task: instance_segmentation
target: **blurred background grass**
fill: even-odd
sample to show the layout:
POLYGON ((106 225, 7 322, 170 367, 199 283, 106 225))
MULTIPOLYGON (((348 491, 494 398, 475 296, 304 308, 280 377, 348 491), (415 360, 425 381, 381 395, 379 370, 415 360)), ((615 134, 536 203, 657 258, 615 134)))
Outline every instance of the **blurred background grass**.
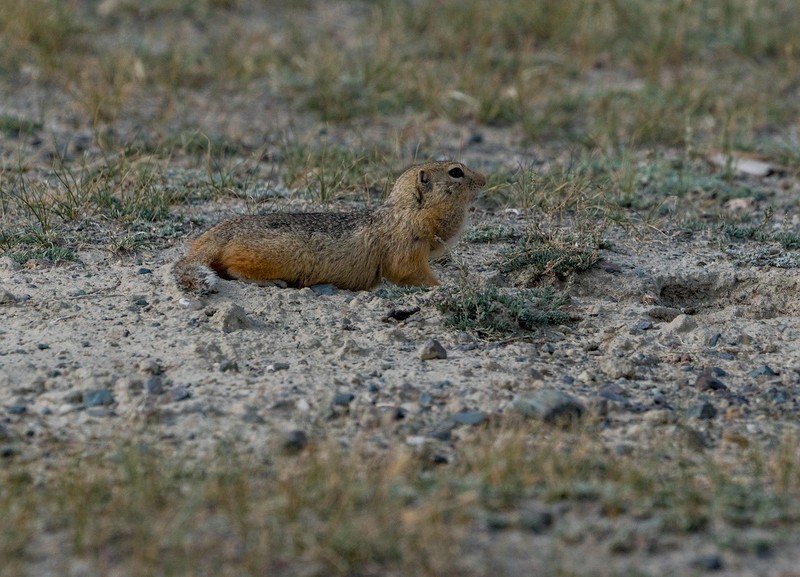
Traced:
POLYGON ((181 88, 223 97, 257 83, 261 92, 253 98, 276 98, 292 104, 294 111, 314 110, 322 121, 343 122, 356 118, 414 112, 496 126, 518 126, 529 142, 564 142, 609 150, 631 146, 709 146, 750 150, 797 144, 800 71, 800 6, 791 0, 511 0, 500 3, 484 0, 309 2, 282 3, 265 0, 105 0, 101 2, 46 0, 6 0, 0 19, 0 71, 13 82, 55 85, 72 95, 85 120, 95 123, 109 122, 135 108, 142 95, 167 95, 181 88))

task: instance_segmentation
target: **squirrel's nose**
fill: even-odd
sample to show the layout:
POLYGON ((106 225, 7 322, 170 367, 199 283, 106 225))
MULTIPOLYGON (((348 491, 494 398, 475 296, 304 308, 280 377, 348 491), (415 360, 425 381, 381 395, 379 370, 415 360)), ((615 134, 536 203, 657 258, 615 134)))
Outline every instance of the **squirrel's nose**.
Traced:
POLYGON ((481 187, 485 186, 486 181, 484 175, 480 173, 475 173, 475 180, 477 184, 481 187))

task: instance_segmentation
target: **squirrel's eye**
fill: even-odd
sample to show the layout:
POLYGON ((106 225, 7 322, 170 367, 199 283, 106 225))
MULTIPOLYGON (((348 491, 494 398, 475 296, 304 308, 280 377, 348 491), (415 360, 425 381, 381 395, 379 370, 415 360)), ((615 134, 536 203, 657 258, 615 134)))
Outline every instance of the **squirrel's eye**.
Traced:
POLYGON ((461 178, 465 175, 462 169, 458 167, 454 167, 448 171, 448 175, 449 175, 454 178, 461 178))

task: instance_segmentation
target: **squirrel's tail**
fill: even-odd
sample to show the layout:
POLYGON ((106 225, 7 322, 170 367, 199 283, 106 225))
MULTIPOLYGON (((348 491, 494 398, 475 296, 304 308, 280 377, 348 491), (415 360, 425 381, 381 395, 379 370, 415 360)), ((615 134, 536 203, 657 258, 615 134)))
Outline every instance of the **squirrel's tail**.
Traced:
POLYGON ((197 258, 197 255, 190 254, 177 261, 173 268, 173 273, 177 283, 183 290, 199 295, 203 295, 216 292, 216 287, 219 277, 212 268, 197 258))

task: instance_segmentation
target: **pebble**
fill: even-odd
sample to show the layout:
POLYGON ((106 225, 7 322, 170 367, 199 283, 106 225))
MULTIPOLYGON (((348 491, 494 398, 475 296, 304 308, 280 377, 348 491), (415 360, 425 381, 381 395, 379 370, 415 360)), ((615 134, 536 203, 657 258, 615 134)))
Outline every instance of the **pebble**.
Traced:
POLYGON ((517 395, 512 402, 512 407, 524 415, 530 417, 537 417, 549 423, 576 420, 582 416, 585 411, 584 405, 574 397, 556 389, 545 388, 526 395, 517 395))
POLYGON ((41 342, 36 345, 39 350, 46 350, 50 348, 50 345, 46 343, 41 343, 41 342))
POLYGON ((18 449, 10 445, 5 445, 0 448, 0 458, 9 458, 14 456, 20 453, 18 449))
POLYGON ((700 402, 693 405, 687 410, 687 416, 698 418, 704 420, 709 420, 714 418, 719 413, 712 403, 706 401, 704 402, 700 402))
POLYGON ((312 285, 310 288, 316 295, 329 296, 333 295, 337 289, 335 285, 328 283, 312 285))
POLYGON ((144 295, 132 295, 131 298, 131 302, 135 305, 140 307, 144 307, 148 305, 149 304, 144 295))
POLYGON ((656 320, 670 322, 672 321, 682 313, 679 309, 673 307, 655 306, 647 311, 647 315, 656 320))
POLYGON ((636 375, 636 366, 631 362, 625 359, 614 358, 610 357, 605 357, 601 359, 599 364, 601 369, 609 379, 618 379, 622 378, 629 379, 633 379, 636 375))
POLYGON ((109 389, 103 388, 97 389, 90 389, 83 392, 82 397, 82 402, 85 408, 108 405, 114 404, 114 398, 112 393, 109 389))
POLYGON ((671 332, 680 333, 684 333, 692 331, 697 328, 697 322, 691 317, 685 314, 680 314, 664 326, 664 329, 671 332))
POLYGON ((146 374, 157 375, 161 374, 163 371, 163 369, 158 362, 152 359, 145 359, 139 363, 138 368, 139 371, 146 374))
POLYGON ((23 404, 15 404, 7 406, 7 412, 10 414, 23 414, 27 411, 27 407, 23 404))
POLYGON ((672 410, 664 409, 657 409, 655 410, 650 410, 644 413, 642 417, 645 422, 651 425, 665 425, 675 421, 675 416, 672 410))
POLYGON ((240 305, 233 303, 226 303, 213 315, 213 323, 220 328, 223 332, 228 333, 243 329, 247 329, 251 327, 252 323, 245 311, 240 305))
POLYGON ((702 391, 709 390, 727 390, 727 386, 714 376, 711 370, 705 369, 699 373, 694 385, 696 388, 702 391))
POLYGON ((305 432, 299 429, 294 429, 287 432, 281 442, 282 448, 286 453, 293 454, 299 453, 307 447, 308 443, 308 438, 305 432))
POLYGON ((0 305, 11 305, 15 304, 16 300, 13 294, 8 291, 4 289, 0 289, 0 305))
POLYGON ((749 374, 750 377, 753 378, 764 376, 770 376, 768 377, 778 376, 779 373, 776 372, 768 366, 769 365, 764 364, 752 370, 749 374))
POLYGON ((410 446, 417 447, 424 445, 426 438, 423 436, 407 436, 405 440, 406 444, 410 446))
POLYGON ((721 557, 717 554, 704 554, 696 557, 691 562, 692 566, 702 569, 715 571, 723 569, 723 562, 721 557))
POLYGON ((438 340, 434 339, 429 339, 420 350, 419 355, 421 360, 447 359, 447 352, 438 340))
POLYGON ((334 395, 332 403, 335 406, 342 406, 347 407, 354 400, 355 396, 353 393, 345 392, 339 392, 334 395))
POLYGON ((144 274, 148 274, 152 273, 152 270, 149 268, 145 267, 141 267, 137 269, 137 274, 143 275, 144 274))
POLYGON ((654 325, 652 321, 644 319, 638 321, 634 326, 632 330, 635 331, 644 331, 652 329, 654 325))
POLYGON ((144 389, 147 394, 156 395, 164 394, 164 387, 162 379, 159 375, 152 375, 146 379, 144 385, 144 389))
POLYGON ((627 402, 627 392, 617 384, 613 383, 602 387, 599 392, 599 397, 616 402, 627 402))
POLYGON ((162 403, 178 402, 190 398, 191 394, 189 390, 184 386, 175 386, 166 391, 163 395, 161 399, 162 403))
POLYGON ((419 396, 418 402, 420 406, 426 408, 430 407, 433 403, 433 399, 431 394, 426 391, 422 391, 419 396))
POLYGON ((275 372, 283 370, 287 370, 290 366, 290 364, 286 362, 276 362, 269 364, 266 368, 267 372, 275 372))

